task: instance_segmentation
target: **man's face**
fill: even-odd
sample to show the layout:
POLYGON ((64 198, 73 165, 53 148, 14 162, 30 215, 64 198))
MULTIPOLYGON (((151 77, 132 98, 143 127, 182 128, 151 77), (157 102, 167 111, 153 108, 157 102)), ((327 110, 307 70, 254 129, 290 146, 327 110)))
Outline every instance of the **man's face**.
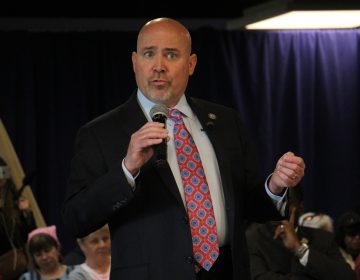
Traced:
POLYGON ((168 23, 157 23, 144 29, 139 36, 138 40, 137 49, 132 55, 133 68, 138 86, 144 95, 153 102, 163 104, 168 107, 172 107, 176 105, 179 100, 184 93, 188 83, 189 76, 193 74, 196 63, 196 54, 190 55, 190 41, 182 29, 178 26, 168 23))

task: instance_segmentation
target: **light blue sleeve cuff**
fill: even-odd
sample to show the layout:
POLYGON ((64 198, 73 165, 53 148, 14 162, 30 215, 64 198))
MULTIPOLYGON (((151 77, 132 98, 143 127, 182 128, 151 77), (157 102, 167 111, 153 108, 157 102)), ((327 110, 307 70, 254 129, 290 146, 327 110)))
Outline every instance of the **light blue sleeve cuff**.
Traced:
POLYGON ((285 215, 285 208, 287 201, 286 197, 288 190, 288 188, 286 188, 286 189, 282 196, 276 195, 271 192, 268 186, 268 182, 273 174, 272 172, 267 178, 265 182, 265 188, 266 192, 270 198, 271 198, 275 205, 278 211, 283 215, 285 215))

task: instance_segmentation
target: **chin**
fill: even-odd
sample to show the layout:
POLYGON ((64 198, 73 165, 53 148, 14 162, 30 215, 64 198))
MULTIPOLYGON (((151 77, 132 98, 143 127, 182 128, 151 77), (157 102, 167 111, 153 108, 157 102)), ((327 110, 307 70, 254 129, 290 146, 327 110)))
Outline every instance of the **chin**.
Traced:
POLYGON ((166 97, 168 96, 161 95, 163 96, 156 95, 152 95, 151 101, 153 101, 153 102, 158 104, 162 104, 168 107, 169 107, 170 100, 166 97))

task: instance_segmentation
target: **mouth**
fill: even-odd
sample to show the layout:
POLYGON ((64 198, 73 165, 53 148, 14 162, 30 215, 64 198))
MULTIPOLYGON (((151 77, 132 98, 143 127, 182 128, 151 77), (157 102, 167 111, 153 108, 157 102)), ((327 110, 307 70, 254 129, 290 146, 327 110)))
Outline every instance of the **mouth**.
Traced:
POLYGON ((155 85, 162 85, 167 84, 169 83, 169 79, 164 75, 160 73, 156 74, 155 74, 151 76, 150 77, 149 79, 150 83, 151 83, 155 85))
POLYGON ((97 255, 104 256, 110 255, 110 252, 108 251, 99 251, 98 250, 97 255))
POLYGON ((155 86, 164 86, 168 84, 168 81, 160 79, 155 79, 151 81, 151 84, 155 86))
POLYGON ((39 265, 44 266, 49 266, 51 263, 51 261, 45 260, 47 261, 43 261, 39 262, 39 265))

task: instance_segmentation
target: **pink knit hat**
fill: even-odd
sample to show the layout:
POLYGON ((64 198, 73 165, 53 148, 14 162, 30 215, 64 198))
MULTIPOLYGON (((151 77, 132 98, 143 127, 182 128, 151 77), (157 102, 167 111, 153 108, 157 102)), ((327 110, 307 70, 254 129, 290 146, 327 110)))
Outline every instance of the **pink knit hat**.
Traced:
POLYGON ((28 238, 27 242, 29 242, 35 235, 42 234, 47 234, 51 236, 55 241, 60 244, 60 243, 57 236, 56 231, 56 226, 54 225, 46 227, 41 227, 36 229, 32 231, 28 234, 28 238))

